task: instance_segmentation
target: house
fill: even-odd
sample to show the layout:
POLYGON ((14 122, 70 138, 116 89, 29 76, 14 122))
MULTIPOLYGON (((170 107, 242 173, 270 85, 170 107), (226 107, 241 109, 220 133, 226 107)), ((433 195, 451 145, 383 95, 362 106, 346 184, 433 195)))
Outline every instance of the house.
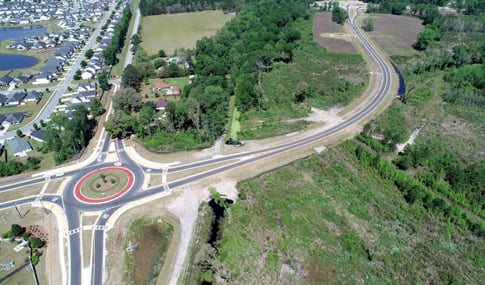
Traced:
POLYGON ((80 92, 76 95, 71 98, 71 104, 88 103, 92 100, 91 99, 95 98, 97 94, 96 90, 92 90, 88 91, 84 91, 80 92))
POLYGON ((17 92, 11 95, 11 96, 6 102, 6 106, 16 106, 20 105, 23 100, 26 96, 27 95, 25 92, 21 91, 22 92, 17 92))
POLYGON ((174 86, 170 86, 169 90, 166 92, 166 96, 179 96, 180 94, 180 89, 178 87, 174 86))
POLYGON ((164 91, 168 91, 170 89, 170 85, 168 83, 164 82, 155 82, 154 85, 154 91, 159 91, 157 92, 164 91))
POLYGON ((33 76, 18 75, 20 76, 18 76, 11 81, 13 81, 17 84, 16 85, 24 84, 28 82, 28 80, 33 76))
POLYGON ((97 73, 98 69, 97 69, 93 66, 91 65, 89 65, 84 68, 85 73, 86 71, 92 73, 93 75, 97 73))
POLYGON ((86 70, 81 73, 81 79, 84 80, 90 79, 94 78, 94 74, 93 72, 89 70, 86 70))
POLYGON ((166 109, 164 108, 166 108, 168 104, 168 100, 165 98, 158 98, 160 99, 156 100, 155 105, 157 110, 162 111, 166 109))
POLYGON ((0 86, 8 86, 13 79, 13 78, 7 75, 6 75, 0 78, 0 86))
POLYGON ((6 102, 8 99, 6 95, 2 94, 0 94, 0 106, 4 106, 6 102))
POLYGON ((14 113, 6 114, 6 118, 5 119, 3 122, 11 125, 19 124, 23 121, 24 117, 24 114, 19 112, 14 113))
POLYGON ((26 156, 28 151, 29 152, 33 150, 29 143, 25 140, 17 138, 12 138, 14 139, 7 140, 7 144, 14 156, 21 157, 22 157, 26 156))
POLYGON ((30 137, 31 138, 39 142, 43 143, 44 141, 45 136, 47 132, 46 130, 36 130, 31 132, 30 137))
POLYGON ((53 48, 57 46, 55 45, 57 45, 55 41, 51 40, 48 41, 44 44, 46 44, 46 48, 53 48))
POLYGON ((3 124, 7 116, 3 114, 0 114, 0 124, 3 124))
POLYGON ((94 81, 93 83, 82 83, 78 84, 78 92, 89 91, 95 90, 97 89, 97 85, 94 81))
POLYGON ((32 48, 35 49, 44 49, 46 48, 46 44, 45 43, 41 41, 37 41, 37 42, 33 44, 32 48))
POLYGON ((21 43, 17 44, 16 49, 20 51, 31 49, 33 46, 33 44, 28 42, 23 42, 25 43, 21 43))
POLYGON ((31 90, 24 99, 24 102, 27 103, 35 103, 37 104, 41 99, 43 95, 43 93, 35 90, 31 90))
POLYGON ((38 76, 34 77, 34 81, 33 79, 32 84, 36 85, 39 84, 48 84, 52 82, 52 76, 48 73, 44 74, 39 74, 38 76))

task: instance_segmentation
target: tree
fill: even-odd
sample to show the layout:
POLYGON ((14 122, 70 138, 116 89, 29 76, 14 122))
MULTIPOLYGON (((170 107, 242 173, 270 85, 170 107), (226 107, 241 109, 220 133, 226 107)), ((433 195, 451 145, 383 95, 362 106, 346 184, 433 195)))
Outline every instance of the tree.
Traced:
POLYGON ((165 60, 161 59, 155 59, 153 63, 155 69, 157 69, 161 67, 166 66, 166 64, 165 60))
POLYGON ((44 243, 40 238, 36 237, 32 237, 30 240, 30 244, 31 248, 35 249, 38 248, 42 248, 44 245, 44 243))
POLYGON ((363 28, 364 30, 369 32, 374 30, 374 23, 372 18, 365 18, 363 24, 364 24, 363 28))
POLYGON ((116 55, 117 53, 117 49, 111 45, 103 50, 103 56, 104 60, 107 65, 114 65, 117 63, 117 59, 116 55))
POLYGON ((105 111, 105 110, 100 100, 96 98, 91 101, 89 110, 91 115, 94 117, 96 117, 102 115, 105 111))
POLYGON ((471 61, 471 57, 469 56, 465 46, 463 45, 458 45, 453 47, 453 58, 457 67, 459 67, 465 64, 469 64, 471 61))
POLYGON ((22 235, 25 231, 25 228, 24 228, 17 224, 12 224, 11 227, 11 232, 13 236, 18 236, 22 235))
POLYGON ((148 79, 154 76, 155 74, 155 72, 153 64, 151 62, 147 61, 148 62, 142 62, 136 65, 136 68, 140 77, 144 79, 148 79))
POLYGON ((432 42, 435 36, 435 34, 434 30, 428 27, 426 27, 423 31, 418 34, 417 39, 413 46, 414 46, 415 49, 420 50, 426 50, 431 42, 432 42))
POLYGON ((86 67, 88 63, 84 60, 83 59, 80 63, 80 65, 83 69, 84 68, 86 67))
POLYGON ((88 49, 85 53, 85 57, 88 59, 91 59, 94 54, 94 51, 92 49, 88 49))
POLYGON ((141 85, 141 79, 142 79, 136 67, 131 64, 130 64, 128 65, 127 65, 123 72, 122 79, 122 86, 125 87, 130 87, 138 91, 141 85))
POLYGON ((162 49, 161 48, 158 52, 158 56, 161 57, 166 57, 166 54, 164 50, 162 49))
POLYGON ((169 65, 164 68, 164 74, 169 77, 177 77, 180 75, 181 71, 177 64, 175 63, 170 63, 169 65))
POLYGON ((223 198, 222 196, 217 190, 214 186, 210 186, 208 190, 209 190, 211 197, 218 206, 225 208, 227 208, 228 203, 227 199, 223 198))
POLYGON ((342 25, 348 17, 347 13, 344 9, 337 6, 332 10, 332 21, 342 25))
POLYGON ((39 165, 41 161, 39 158, 30 156, 27 159, 26 165, 28 169, 32 170, 36 170, 39 169, 39 165))
POLYGON ((98 76, 98 81, 99 85, 102 90, 106 91, 110 89, 110 85, 109 85, 107 73, 104 71, 102 71, 98 76))
POLYGON ((143 100, 142 95, 138 94, 136 90, 130 87, 128 87, 117 93, 113 99, 114 105, 116 110, 122 110, 128 113, 132 111, 139 111, 143 104, 143 100))
POLYGON ((16 134, 18 137, 22 137, 23 136, 23 132, 19 129, 17 129, 16 134))
POLYGON ((78 69, 78 71, 77 69, 73 77, 74 80, 80 80, 81 78, 81 70, 78 69))
POLYGON ((139 35, 138 34, 134 34, 131 39, 131 43, 136 46, 137 45, 141 43, 141 39, 139 35))

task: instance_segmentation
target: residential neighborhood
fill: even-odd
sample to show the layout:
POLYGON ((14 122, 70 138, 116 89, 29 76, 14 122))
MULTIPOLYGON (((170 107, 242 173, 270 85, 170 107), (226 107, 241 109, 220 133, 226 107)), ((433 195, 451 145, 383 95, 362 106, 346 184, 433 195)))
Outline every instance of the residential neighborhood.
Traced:
MULTIPOLYGON (((8 49, 14 49, 19 53, 31 50, 50 52, 51 57, 42 62, 38 72, 22 71, 10 72, 0 77, 0 108, 6 110, 12 108, 12 112, 0 112, 0 135, 6 134, 13 126, 22 124, 27 116, 33 116, 31 106, 39 105, 38 109, 43 108, 55 93, 59 100, 55 99, 57 106, 48 109, 47 113, 60 112, 70 119, 77 106, 83 106, 88 109, 93 98, 98 98, 97 74, 104 68, 102 53, 104 49, 110 46, 113 33, 115 27, 122 17, 121 9, 114 12, 106 21, 107 30, 98 36, 93 36, 94 28, 92 24, 100 20, 104 12, 114 5, 116 1, 108 0, 81 0, 79 1, 43 1, 39 4, 34 1, 0 1, 0 21, 4 26, 13 25, 42 25, 44 21, 58 20, 56 26, 55 31, 35 36, 28 36, 0 42, 2 46, 8 49), (92 52, 89 57, 85 56, 87 42, 95 42, 90 48, 92 52), (65 87, 52 92, 48 87, 63 83, 65 87), (74 82, 68 82, 64 79, 75 70, 74 82), (23 88, 28 85, 35 88, 23 88), (79 65, 81 59, 84 63, 79 65)), ((10 153, 16 157, 25 157, 31 149, 29 140, 42 143, 45 135, 45 130, 32 128, 28 132, 24 131, 21 136, 10 137, 0 141, 3 147, 10 149, 10 153)), ((127 1, 121 1, 123 8, 127 1)), ((44 114, 47 122, 49 114, 44 114)))

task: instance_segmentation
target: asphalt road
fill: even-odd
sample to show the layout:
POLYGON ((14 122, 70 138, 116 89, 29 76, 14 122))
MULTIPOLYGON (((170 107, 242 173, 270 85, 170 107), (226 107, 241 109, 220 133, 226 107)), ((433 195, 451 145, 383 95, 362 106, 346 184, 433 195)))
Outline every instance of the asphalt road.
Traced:
MULTIPOLYGON (((96 230, 94 236, 93 244, 91 284, 103 284, 104 250, 105 236, 104 231, 108 218, 120 207, 131 202, 149 197, 155 194, 185 185, 216 174, 238 167, 247 166, 256 161, 269 157, 282 154, 315 142, 338 133, 344 129, 360 121, 374 112, 384 101, 389 92, 391 84, 391 69, 370 44, 354 24, 355 18, 348 21, 358 39, 370 55, 370 60, 375 62, 381 75, 377 90, 367 105, 354 113, 350 118, 335 126, 320 133, 287 143, 257 151, 244 153, 196 162, 189 164, 173 167, 167 170, 171 173, 201 166, 207 166, 218 162, 234 160, 235 162, 160 186, 151 188, 144 191, 140 191, 144 178, 145 170, 128 156, 120 139, 116 143, 117 153, 122 166, 129 169, 134 173, 135 179, 134 185, 128 193, 113 201, 100 204, 85 204, 77 200, 74 196, 74 188, 77 181, 87 173, 100 168, 113 165, 113 163, 105 163, 100 160, 78 170, 68 172, 64 175, 73 177, 64 190, 62 196, 52 195, 25 198, 0 204, 0 209, 12 207, 16 204, 26 204, 31 203, 38 199, 42 201, 52 201, 63 208, 68 224, 69 258, 69 284, 81 284, 82 265, 81 254, 82 246, 80 242, 80 221, 79 216, 81 212, 102 211, 100 217, 96 222, 96 230), (250 158, 243 160, 236 160, 245 156, 250 158)), ((11 189, 42 182, 44 178, 38 178, 25 181, 10 180, 10 185, 1 186, 0 191, 15 191, 11 189)), ((106 137, 101 154, 103 159, 108 149, 109 137, 106 137)), ((161 172, 162 170, 153 169, 152 172, 161 172)))

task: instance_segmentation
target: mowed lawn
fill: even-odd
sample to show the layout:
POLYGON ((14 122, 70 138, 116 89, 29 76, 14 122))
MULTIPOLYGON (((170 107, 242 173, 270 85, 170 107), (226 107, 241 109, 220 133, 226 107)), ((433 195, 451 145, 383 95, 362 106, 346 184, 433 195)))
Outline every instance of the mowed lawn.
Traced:
POLYGON ((210 36, 215 34, 224 24, 235 16, 225 14, 221 11, 204 11, 202 12, 158 15, 145 17, 142 20, 142 47, 146 50, 148 54, 156 54, 160 49, 164 49, 167 55, 173 55, 176 48, 194 48, 197 40, 206 36, 210 36))

